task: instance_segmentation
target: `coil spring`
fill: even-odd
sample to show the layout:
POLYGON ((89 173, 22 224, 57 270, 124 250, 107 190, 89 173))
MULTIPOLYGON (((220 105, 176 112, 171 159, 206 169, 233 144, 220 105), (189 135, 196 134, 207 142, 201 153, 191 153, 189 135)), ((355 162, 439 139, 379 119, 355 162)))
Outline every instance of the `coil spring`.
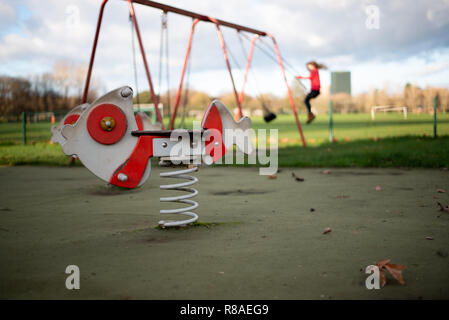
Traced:
POLYGON ((199 170, 196 166, 192 168, 160 173, 160 177, 167 178, 179 178, 188 180, 190 181, 173 184, 160 185, 160 189, 167 190, 176 190, 190 192, 187 194, 178 196, 164 197, 159 198, 161 202, 173 202, 187 204, 191 206, 177 209, 160 210, 160 214, 183 214, 192 217, 191 219, 176 221, 165 221, 163 220, 159 221, 159 225, 163 227, 169 227, 186 225, 190 223, 194 222, 198 219, 198 215, 190 211, 198 208, 198 204, 196 201, 188 199, 195 197, 198 193, 196 189, 189 187, 198 182, 198 178, 187 174, 199 170))

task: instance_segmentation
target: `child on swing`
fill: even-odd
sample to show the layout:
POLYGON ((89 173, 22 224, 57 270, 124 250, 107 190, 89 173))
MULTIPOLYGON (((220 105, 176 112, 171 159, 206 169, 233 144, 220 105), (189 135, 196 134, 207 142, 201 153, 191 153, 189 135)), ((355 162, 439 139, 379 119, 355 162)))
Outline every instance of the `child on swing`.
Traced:
POLYGON ((316 116, 312 113, 311 108, 310 100, 317 97, 320 93, 320 86, 319 69, 328 69, 324 64, 320 64, 315 61, 311 61, 306 64, 306 66, 310 73, 310 75, 306 77, 302 76, 296 76, 296 78, 301 79, 309 79, 311 82, 311 90, 306 96, 304 102, 308 110, 308 119, 306 123, 309 124, 314 120, 316 116))

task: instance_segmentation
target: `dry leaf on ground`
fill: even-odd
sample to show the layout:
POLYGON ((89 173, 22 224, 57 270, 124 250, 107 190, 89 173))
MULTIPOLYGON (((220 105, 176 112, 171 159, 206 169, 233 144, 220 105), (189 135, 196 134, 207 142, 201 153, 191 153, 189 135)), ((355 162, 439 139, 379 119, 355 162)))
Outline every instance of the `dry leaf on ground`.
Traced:
POLYGON ((439 202, 437 202, 438 207, 439 205, 440 211, 449 213, 449 206, 444 206, 439 202))
POLYGON ((304 178, 298 177, 296 175, 293 171, 291 174, 293 178, 297 181, 301 181, 300 182, 304 181, 304 178))
POLYGON ((406 266, 390 263, 390 259, 384 259, 386 260, 382 260, 378 261, 376 265, 378 266, 380 273, 380 286, 383 287, 386 283, 386 279, 385 270, 389 272, 401 285, 405 285, 405 282, 402 275, 402 270, 406 269, 406 266))

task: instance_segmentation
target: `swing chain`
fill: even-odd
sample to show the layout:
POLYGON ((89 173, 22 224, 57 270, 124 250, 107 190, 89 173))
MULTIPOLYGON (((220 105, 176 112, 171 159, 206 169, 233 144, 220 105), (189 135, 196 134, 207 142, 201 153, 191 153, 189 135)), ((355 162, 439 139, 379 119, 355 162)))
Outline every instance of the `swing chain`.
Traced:
POLYGON ((140 113, 140 101, 139 97, 138 80, 137 72, 136 57, 135 43, 134 32, 134 26, 131 14, 129 16, 131 32, 131 41, 133 56, 133 64, 134 78, 136 90, 136 101, 138 106, 138 110, 140 113))
POLYGON ((168 32, 168 18, 167 11, 162 11, 161 18, 160 46, 159 55, 159 62, 158 87, 158 91, 157 95, 159 100, 161 95, 162 87, 163 60, 165 62, 165 71, 167 91, 167 114, 169 118, 171 117, 170 94, 169 66, 169 55, 168 32))
MULTIPOLYGON (((256 92, 256 99, 260 102, 262 107, 264 110, 265 114, 267 114, 271 113, 271 112, 267 106, 265 99, 263 97, 263 93, 262 95, 257 81, 257 77, 254 74, 252 68, 249 68, 249 73, 251 77, 254 82, 254 88, 256 92)), ((246 57, 248 56, 248 53, 244 45, 242 35, 240 31, 241 30, 237 30, 237 33, 239 41, 243 56, 246 57)))
POLYGON ((167 29, 167 12, 165 11, 163 11, 161 17, 161 26, 163 29, 167 29))

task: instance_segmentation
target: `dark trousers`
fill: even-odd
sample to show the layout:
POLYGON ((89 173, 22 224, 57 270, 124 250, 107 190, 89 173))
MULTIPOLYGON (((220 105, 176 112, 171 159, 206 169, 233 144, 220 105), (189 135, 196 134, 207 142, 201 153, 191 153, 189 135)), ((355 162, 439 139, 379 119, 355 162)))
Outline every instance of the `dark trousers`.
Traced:
POLYGON ((305 99, 304 102, 310 114, 311 110, 310 100, 317 97, 320 93, 320 91, 318 90, 311 90, 311 92, 307 94, 305 99))

